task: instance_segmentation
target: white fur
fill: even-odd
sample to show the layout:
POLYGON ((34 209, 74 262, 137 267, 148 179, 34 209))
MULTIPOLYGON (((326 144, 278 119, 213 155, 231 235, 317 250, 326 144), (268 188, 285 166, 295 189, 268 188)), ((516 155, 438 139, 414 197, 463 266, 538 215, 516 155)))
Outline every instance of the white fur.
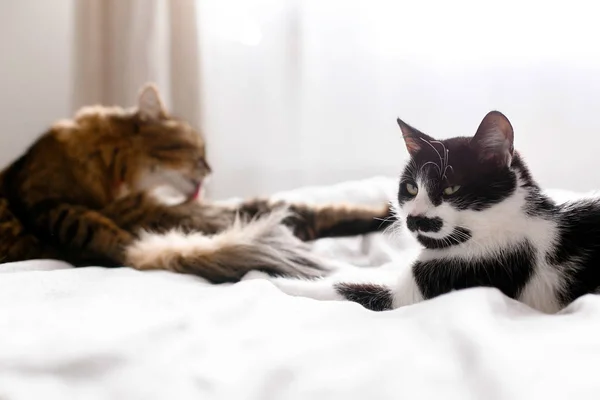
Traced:
POLYGON ((188 176, 188 172, 185 170, 173 169, 164 168, 159 166, 152 171, 148 170, 142 174, 135 184, 135 191, 150 192, 160 187, 169 187, 173 190, 179 193, 187 199, 195 193, 197 186, 188 176))
POLYGON ((138 240, 131 245, 127 250, 127 258, 130 264, 135 268, 141 270, 159 269, 176 270, 177 257, 187 258, 198 253, 210 253, 218 250, 220 244, 225 244, 227 241, 235 239, 230 231, 223 234, 213 237, 200 233, 187 234, 174 230, 163 234, 155 234, 147 232, 143 232, 138 240))
POLYGON ((416 183, 417 183, 418 192, 414 199, 406 203, 404 209, 407 215, 424 215, 429 217, 434 216, 430 214, 433 206, 427 193, 425 189, 425 186, 423 181, 419 179, 416 183))
POLYGON ((414 304, 423 301, 423 296, 416 283, 414 275, 411 268, 405 268, 400 271, 400 275, 397 279, 394 289, 394 295, 393 304, 394 308, 397 308, 414 304))
MULTIPOLYGON (((275 286, 288 295, 309 298, 321 301, 344 301, 345 299, 334 288, 335 280, 325 278, 310 280, 294 279, 290 279, 278 277, 272 277, 263 272, 254 270, 244 276, 243 280, 264 279, 271 281, 275 286)), ((348 281, 346 278, 344 282, 348 281)))
POLYGON ((259 268, 295 277, 313 277, 323 275, 324 269, 335 266, 311 253, 307 245, 296 237, 282 222, 290 214, 283 208, 249 221, 236 220, 229 228, 217 234, 211 235, 200 233, 185 233, 175 230, 162 234, 140 232, 140 238, 126 248, 126 256, 127 264, 139 270, 147 270, 154 269, 190 272, 200 275, 231 273, 235 277, 242 276, 254 269, 259 268))
MULTIPOLYGON (((324 277, 319 277, 312 279, 292 279, 281 277, 272 277, 265 273, 260 271, 252 271, 245 275, 243 280, 264 279, 271 281, 277 287, 285 293, 292 296, 305 297, 322 301, 343 301, 346 299, 335 290, 335 284, 340 282, 349 283, 365 283, 385 285, 395 291, 400 291, 400 288, 396 288, 398 281, 396 268, 391 269, 389 265, 384 265, 378 268, 361 268, 340 264, 335 265, 331 263, 331 268, 336 270, 331 274, 324 277)), ((417 302, 423 300, 419 293, 413 293, 410 298, 417 302)), ((409 268, 405 271, 410 273, 409 268)))

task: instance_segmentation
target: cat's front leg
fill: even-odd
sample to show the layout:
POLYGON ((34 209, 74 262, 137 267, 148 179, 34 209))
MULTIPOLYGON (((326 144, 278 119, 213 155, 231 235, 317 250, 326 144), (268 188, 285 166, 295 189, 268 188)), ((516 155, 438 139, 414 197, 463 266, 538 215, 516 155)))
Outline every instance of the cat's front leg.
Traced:
POLYGON ((323 301, 343 301, 347 299, 337 292, 335 288, 335 281, 326 278, 310 279, 294 279, 283 277, 278 277, 272 276, 264 272, 255 270, 248 273, 243 277, 243 281, 249 280, 262 279, 267 280, 279 289, 286 294, 293 296, 310 298, 323 301))
POLYGON ((377 207, 372 206, 345 204, 340 204, 317 206, 313 206, 298 204, 291 204, 290 209, 294 215, 289 221, 304 240, 311 240, 323 238, 344 237, 369 234, 375 232, 381 232, 391 225, 396 219, 389 204, 383 204, 377 207))
POLYGON ((295 279, 280 277, 274 277, 259 271, 253 271, 245 275, 243 280, 260 279, 267 279, 283 292, 291 296, 304 297, 322 301, 349 301, 357 303, 372 311, 384 311, 413 304, 422 301, 423 297, 410 270, 406 269, 398 274, 390 275, 388 271, 383 272, 376 269, 364 269, 358 275, 355 271, 347 276, 343 272, 322 278, 308 279, 295 279))
POLYGON ((281 201, 273 202, 263 199, 244 201, 237 208, 237 212, 246 217, 255 217, 262 214, 267 213, 279 208, 287 208, 290 212, 290 216, 283 221, 294 233, 299 238, 306 241, 322 238, 362 235, 383 230, 392 224, 396 219, 389 204, 383 204, 379 207, 345 204, 323 205, 319 206, 285 202, 281 201))
POLYGON ((92 260, 103 265, 118 266, 124 262, 124 249, 135 239, 130 233, 120 228, 115 222, 98 212, 79 205, 64 203, 59 200, 50 199, 31 205, 29 217, 39 233, 47 238, 48 242, 56 246, 68 261, 81 266, 87 260, 92 260))

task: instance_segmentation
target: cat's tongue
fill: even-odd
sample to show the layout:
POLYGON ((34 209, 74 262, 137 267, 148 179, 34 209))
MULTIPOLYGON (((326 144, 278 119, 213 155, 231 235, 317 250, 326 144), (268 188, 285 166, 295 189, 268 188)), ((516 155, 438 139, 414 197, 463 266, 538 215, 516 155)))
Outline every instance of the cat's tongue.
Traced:
POLYGON ((191 197, 193 200, 197 200, 200 196, 201 191, 202 187, 202 185, 200 182, 196 187, 196 188, 191 197))

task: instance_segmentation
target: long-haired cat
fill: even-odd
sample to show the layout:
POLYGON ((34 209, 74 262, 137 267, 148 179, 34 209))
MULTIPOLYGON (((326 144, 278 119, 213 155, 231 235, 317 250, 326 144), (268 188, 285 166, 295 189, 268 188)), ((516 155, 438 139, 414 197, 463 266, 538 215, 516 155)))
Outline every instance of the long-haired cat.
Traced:
POLYGON ((130 109, 103 106, 83 107, 73 119, 59 122, 32 144, 28 150, 0 173, 0 262, 45 258, 57 258, 78 265, 130 266, 140 269, 165 269, 200 275, 214 282, 235 281, 252 269, 293 276, 314 276, 323 273, 321 261, 316 259, 301 240, 368 233, 384 227, 381 220, 387 216, 386 204, 379 208, 338 205, 316 207, 296 204, 288 205, 261 200, 246 201, 235 207, 201 201, 198 197, 205 177, 210 173, 203 137, 187 123, 171 115, 166 109, 156 87, 149 83, 140 90, 137 106, 130 109), (155 188, 164 185, 174 188, 188 199, 182 203, 169 206, 152 195, 155 188))
MULTIPOLYGON (((398 268, 398 275, 386 282, 368 270, 350 279, 344 279, 344 272, 314 281, 275 278, 272 282, 289 294, 327 300, 351 300, 373 310, 385 310, 409 305, 457 290, 475 287, 491 287, 538 310, 550 313, 558 311, 582 295, 597 292, 600 286, 600 200, 591 198, 557 204, 542 193, 521 156, 513 147, 514 130, 506 116, 496 110, 485 115, 474 136, 437 140, 397 119, 410 157, 400 179, 398 194, 398 214, 406 215, 406 227, 423 247, 417 258, 408 268, 398 268)), ((247 279, 261 277, 252 272, 247 279)))

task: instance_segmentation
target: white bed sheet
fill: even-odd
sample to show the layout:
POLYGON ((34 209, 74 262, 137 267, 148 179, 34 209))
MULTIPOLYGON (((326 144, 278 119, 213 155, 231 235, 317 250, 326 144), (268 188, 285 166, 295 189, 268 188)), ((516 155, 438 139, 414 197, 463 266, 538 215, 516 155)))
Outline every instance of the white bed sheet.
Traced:
MULTIPOLYGON (((597 399, 600 395, 597 367, 600 357, 600 297, 588 295, 576 301, 560 315, 542 315, 490 289, 474 289, 457 292, 410 307, 383 313, 370 312, 353 303, 323 302, 286 296, 266 281, 253 280, 231 285, 210 285, 198 278, 161 271, 140 272, 129 269, 73 268, 66 264, 49 260, 0 265, 0 325, 0 399, 297 399, 566 399, 597 399)), ((315 250, 366 265, 378 265, 393 259, 400 262, 414 256, 416 249, 407 242, 392 242, 378 234, 361 238, 318 241, 315 250)), ((379 178, 324 188, 309 188, 287 193, 283 197, 317 201, 350 197, 357 201, 374 202, 393 194, 394 180, 379 178)), ((569 192, 555 192, 555 197, 571 197, 569 192)))

